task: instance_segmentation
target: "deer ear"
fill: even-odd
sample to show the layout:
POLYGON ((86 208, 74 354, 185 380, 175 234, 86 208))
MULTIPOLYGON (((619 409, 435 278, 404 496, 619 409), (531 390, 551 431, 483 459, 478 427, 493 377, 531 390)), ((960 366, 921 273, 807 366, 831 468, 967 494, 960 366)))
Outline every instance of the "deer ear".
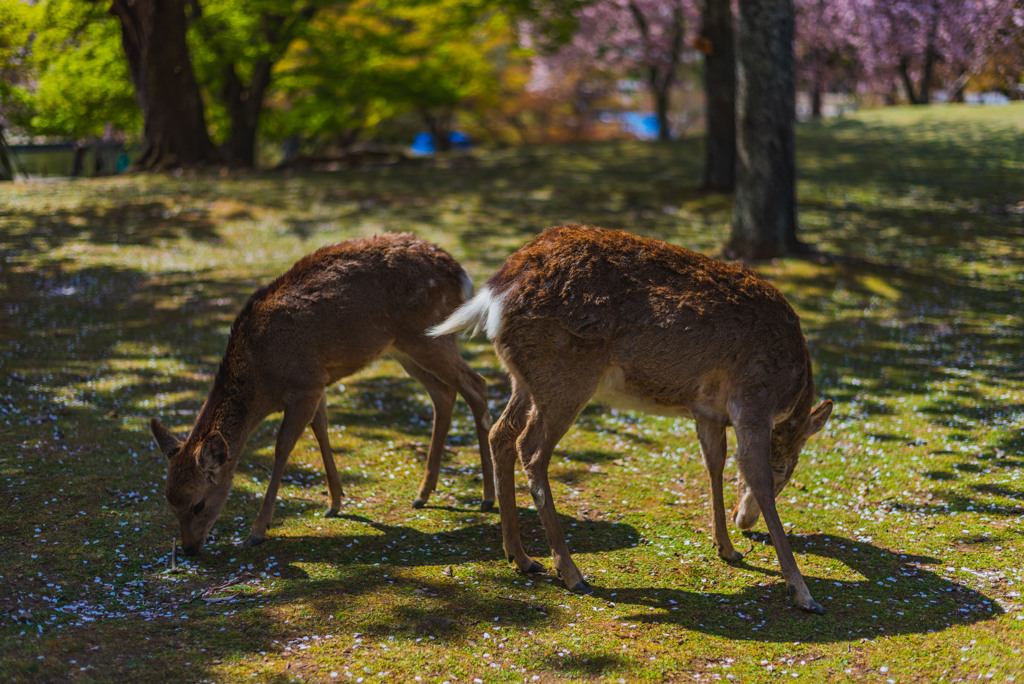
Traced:
POLYGON ((171 458, 177 452, 183 442, 161 424, 158 419, 152 418, 150 422, 151 430, 156 440, 161 451, 167 458, 171 458))
POLYGON ((229 453, 228 445, 220 432, 213 432, 202 444, 199 456, 199 465, 210 484, 215 482, 222 466, 226 463, 229 453))
POLYGON ((825 400, 811 412, 808 418, 805 433, 808 438, 821 430, 831 415, 833 404, 832 400, 825 400))

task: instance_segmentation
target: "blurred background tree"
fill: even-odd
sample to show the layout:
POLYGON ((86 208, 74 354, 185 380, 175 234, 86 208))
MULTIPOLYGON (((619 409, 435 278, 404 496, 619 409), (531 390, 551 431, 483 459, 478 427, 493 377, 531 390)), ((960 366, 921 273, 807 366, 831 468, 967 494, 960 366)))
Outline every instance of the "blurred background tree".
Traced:
MULTIPOLYGON (((147 169, 218 162, 248 167, 280 158, 282 146, 317 154, 363 141, 407 144, 418 131, 428 131, 443 149, 455 128, 467 130, 477 141, 501 144, 579 139, 626 134, 622 114, 650 112, 649 136, 664 140, 701 121, 708 136, 705 188, 730 191, 735 156, 733 18, 731 0, 506 0, 502 2, 443 0, 109 0, 2 0, 0 126, 20 139, 125 140, 141 146, 135 162, 147 169)), ((985 88, 1019 99, 1024 65, 1024 0, 794 0, 796 83, 809 117, 836 113, 832 103, 931 102, 937 97, 956 100, 985 88)))
MULTIPOLYGON (((798 112, 810 117, 841 114, 844 108, 888 103, 960 100, 988 90, 990 98, 1024 98, 1024 0, 752 0, 737 4, 727 0, 121 0, 0 0, 0 141, 72 141, 80 152, 92 145, 125 144, 136 150, 136 168, 156 169, 222 163, 245 167, 350 154, 354 144, 383 146, 400 157, 417 134, 428 134, 443 152, 457 130, 486 145, 554 142, 636 135, 666 141, 700 123, 706 135, 705 190, 737 193, 731 248, 738 254, 766 256, 802 250, 794 223, 792 127, 798 112)), ((13 175, 11 160, 0 143, 0 177, 13 175)))

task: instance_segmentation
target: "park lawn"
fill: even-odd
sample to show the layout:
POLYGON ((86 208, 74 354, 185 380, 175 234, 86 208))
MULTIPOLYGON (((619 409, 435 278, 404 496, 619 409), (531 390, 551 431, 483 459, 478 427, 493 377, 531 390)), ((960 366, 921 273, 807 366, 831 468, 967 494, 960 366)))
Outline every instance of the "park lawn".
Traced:
MULTIPOLYGON (((549 224, 576 221, 624 228, 716 255, 728 236, 729 197, 699 193, 701 142, 690 138, 668 146, 631 142, 487 151, 421 163, 314 174, 211 173, 3 185, 0 194, 0 675, 2 681, 700 681, 849 681, 1024 681, 1024 220, 1024 106, 981 108, 959 106, 876 110, 798 128, 800 228, 819 256, 754 265, 784 292, 803 318, 821 397, 836 401, 833 419, 809 444, 778 506, 812 594, 829 612, 805 615, 790 604, 763 522, 748 536, 732 532, 743 563, 719 562, 711 542, 709 490, 691 422, 588 408, 559 446, 551 466, 552 488, 574 558, 596 589, 594 596, 572 596, 554 576, 521 576, 503 559, 497 513, 477 510, 482 488, 472 420, 460 402, 438 491, 421 511, 410 508, 422 471, 431 413, 426 393, 385 359, 329 391, 331 437, 347 494, 341 519, 322 519, 327 490, 314 439, 308 433, 293 452, 266 543, 242 549, 267 482, 276 422, 269 418, 250 439, 214 538, 196 558, 170 559, 177 524, 163 498, 164 462, 147 429, 151 415, 184 434, 205 396, 233 317, 253 290, 323 243, 388 230, 411 230, 451 250, 480 286, 509 253, 549 224)), ((510 389, 488 345, 470 340, 463 353, 490 380, 492 412, 497 417, 510 389)), ((547 545, 520 473, 519 505, 526 548, 550 567, 547 545)))

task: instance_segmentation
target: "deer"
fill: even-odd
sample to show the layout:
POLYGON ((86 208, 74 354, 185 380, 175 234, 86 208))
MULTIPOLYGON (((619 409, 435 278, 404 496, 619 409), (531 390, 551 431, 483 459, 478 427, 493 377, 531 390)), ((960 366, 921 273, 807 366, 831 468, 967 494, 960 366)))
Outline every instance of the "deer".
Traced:
POLYGON ((264 541, 287 460, 307 424, 313 429, 326 473, 330 502, 324 517, 339 517, 343 491, 329 441, 326 389, 335 382, 358 371, 386 353, 427 390, 433 406, 433 424, 425 471, 413 507, 423 507, 437 484, 441 460, 458 392, 467 402, 474 418, 484 482, 483 511, 491 510, 495 498, 488 435, 491 426, 485 379, 471 369, 458 352, 455 336, 427 336, 424 331, 450 314, 472 294, 473 285, 461 265, 445 251, 410 234, 384 234, 327 245, 298 260, 288 271, 251 295, 232 324, 225 351, 208 395, 186 439, 180 439, 153 417, 149 423, 157 444, 167 459, 166 498, 179 523, 183 550, 189 556, 199 551, 224 506, 243 447, 254 429, 270 414, 283 411, 275 442, 273 467, 266 493, 244 547, 252 547, 264 541))
POLYGON ((812 597, 801 574, 776 509, 775 499, 791 478, 806 440, 823 428, 833 409, 829 399, 815 407, 811 357, 795 311, 776 287, 743 267, 727 264, 686 249, 616 230, 572 224, 549 228, 510 256, 475 296, 427 333, 440 337, 468 330, 486 334, 512 381, 509 403, 489 433, 504 553, 522 574, 545 573, 545 567, 525 552, 519 532, 513 470, 518 455, 550 547, 556 571, 570 591, 587 595, 594 591, 570 556, 555 508, 547 473, 554 448, 590 400, 617 408, 693 419, 712 493, 713 538, 719 558, 734 564, 743 558, 730 542, 724 510, 723 477, 729 426, 736 432, 739 493, 732 520, 741 530, 749 530, 763 514, 790 595, 799 608, 820 614, 825 611, 812 597))

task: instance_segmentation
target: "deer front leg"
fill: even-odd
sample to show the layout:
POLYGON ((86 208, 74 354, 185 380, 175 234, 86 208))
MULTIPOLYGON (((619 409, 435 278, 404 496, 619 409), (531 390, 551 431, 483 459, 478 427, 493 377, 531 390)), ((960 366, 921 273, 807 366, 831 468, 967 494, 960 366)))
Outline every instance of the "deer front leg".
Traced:
POLYGON ((283 419, 279 428, 275 448, 275 460, 267 490, 250 534, 242 546, 249 547, 256 546, 264 541, 266 531, 270 523, 277 494, 287 460, 297 441, 307 424, 310 424, 315 414, 321 394, 301 401, 294 402, 285 408, 283 419))
POLYGON ((326 393, 321 398, 311 425, 319 446, 326 474, 330 499, 329 507, 323 516, 329 518, 338 517, 340 513, 340 501, 344 494, 329 441, 326 399, 326 393))
POLYGON ((774 492, 774 480, 770 460, 770 428, 758 429, 736 428, 738 442, 737 463, 745 481, 752 492, 760 508, 773 543, 789 593, 798 607, 806 611, 822 614, 826 611, 811 596, 796 561, 776 508, 774 492))
POLYGON ((729 537, 724 507, 723 484, 723 473, 726 456, 726 427, 702 420, 696 420, 697 434, 701 447, 705 465, 709 475, 712 494, 713 524, 713 536, 719 557, 728 562, 739 562, 743 556, 735 550, 729 537))

